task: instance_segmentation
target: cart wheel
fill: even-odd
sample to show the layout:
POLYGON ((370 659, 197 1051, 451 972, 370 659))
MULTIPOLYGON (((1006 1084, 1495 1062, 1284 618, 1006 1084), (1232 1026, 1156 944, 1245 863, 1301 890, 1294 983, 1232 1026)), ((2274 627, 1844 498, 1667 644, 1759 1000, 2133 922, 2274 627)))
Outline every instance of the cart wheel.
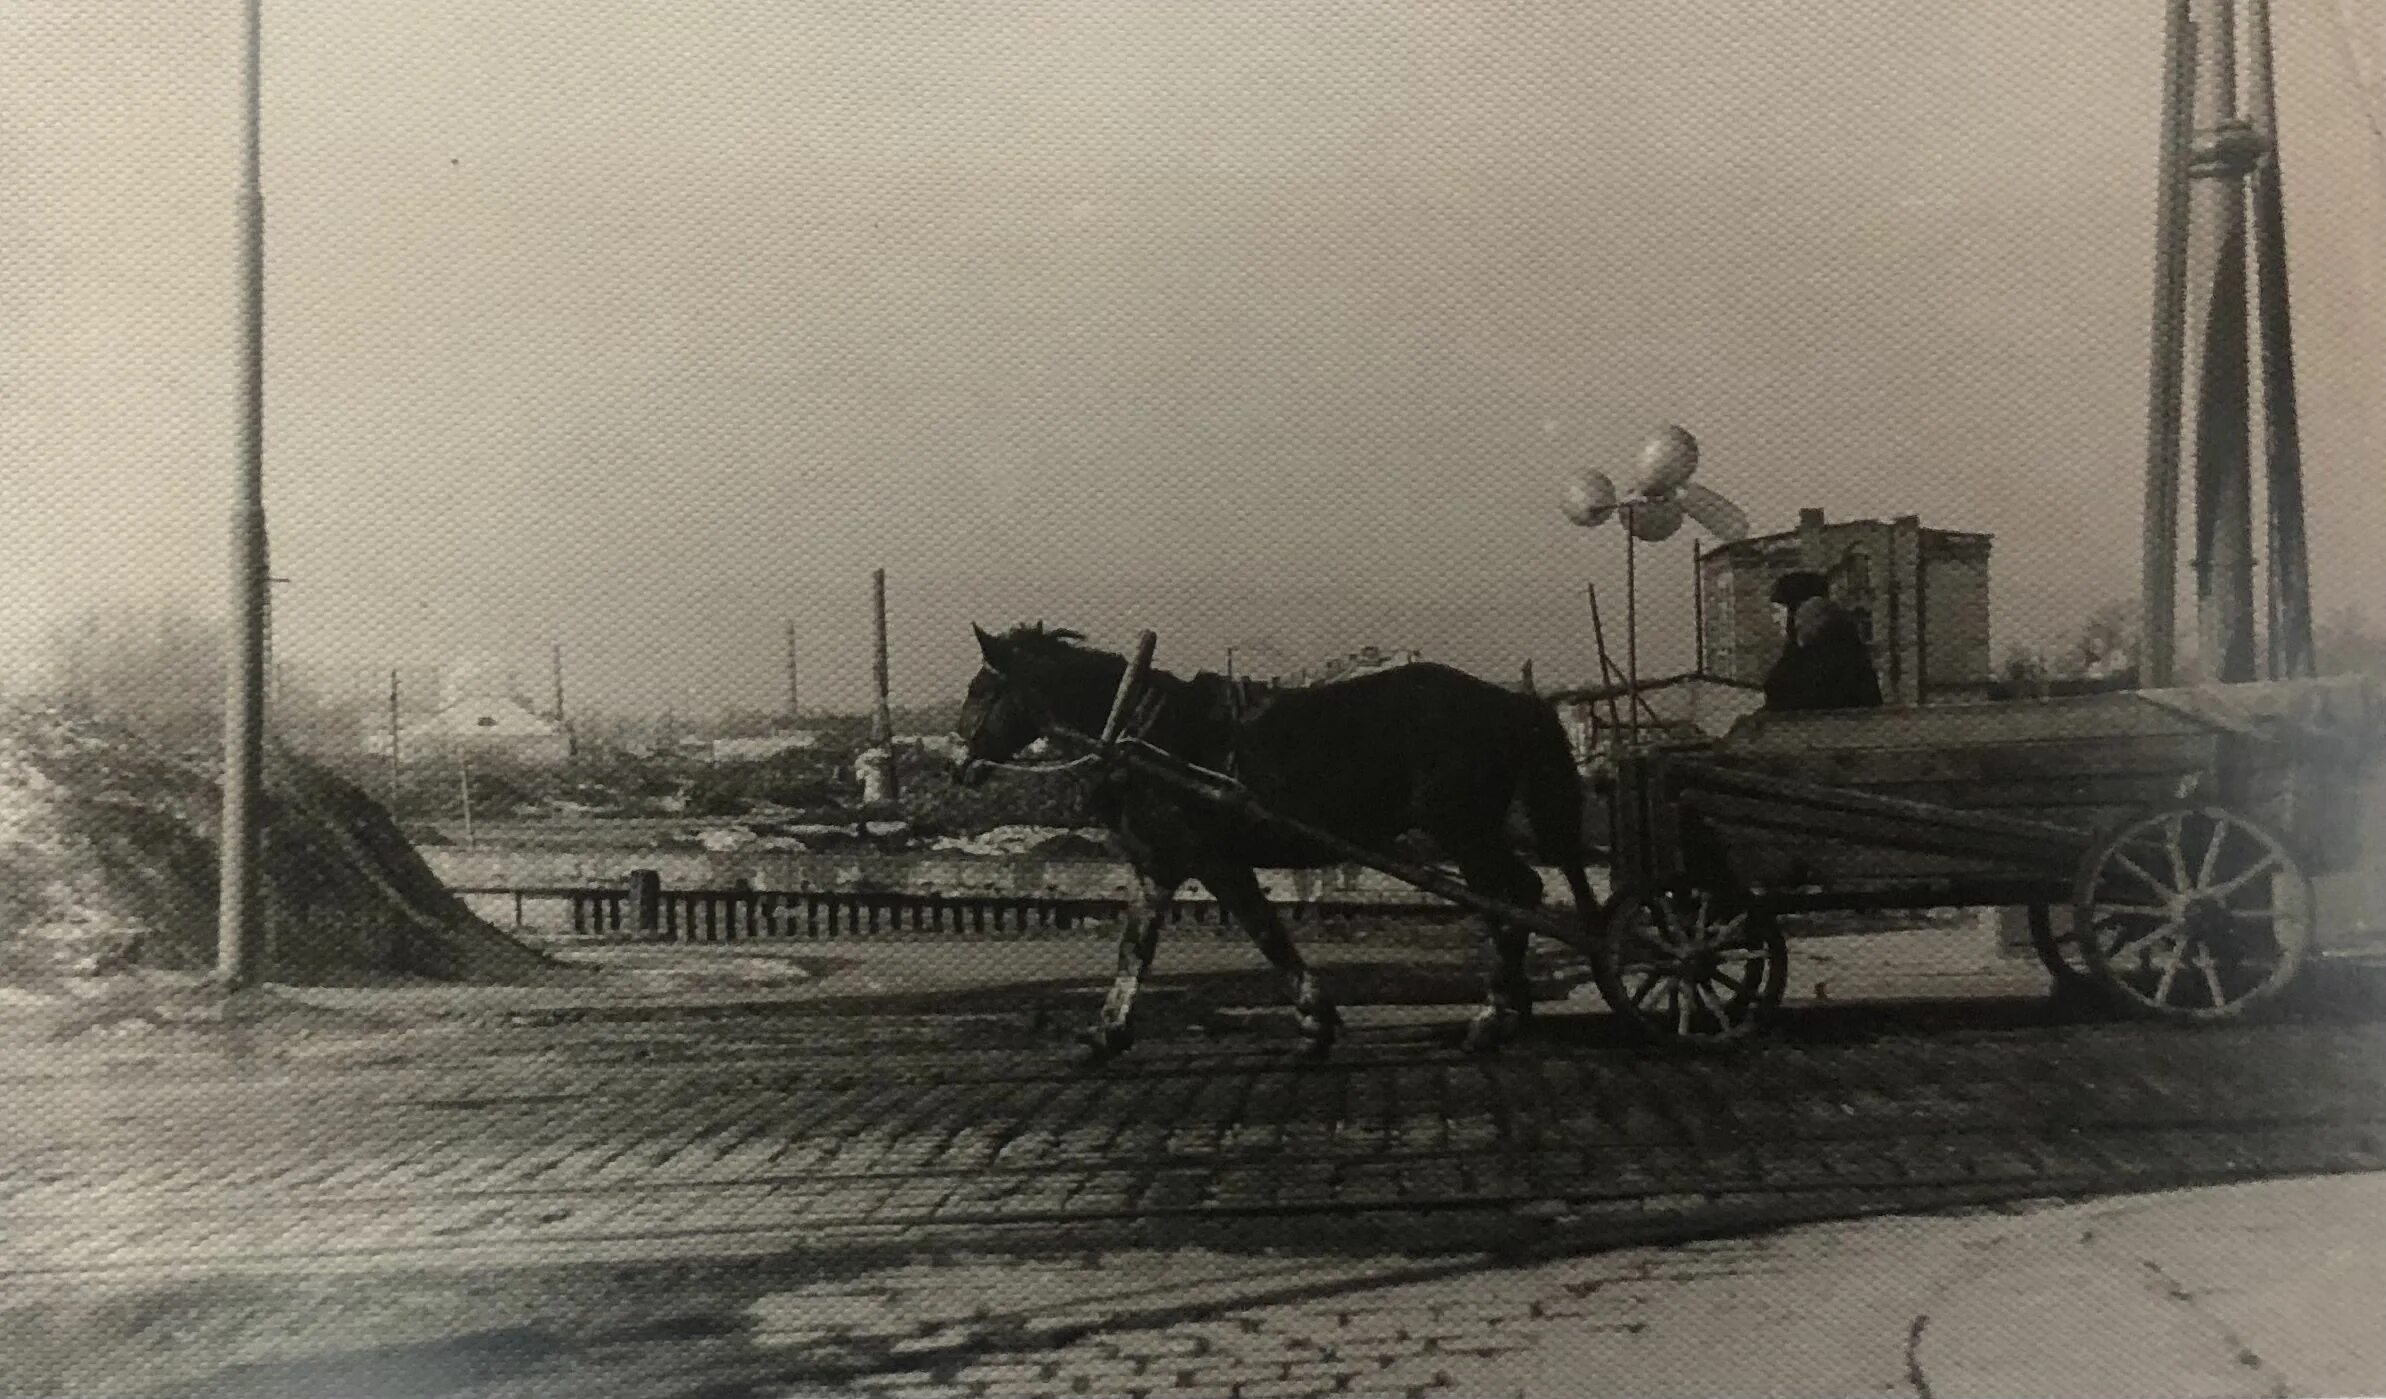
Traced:
POLYGON ((2275 995, 2294 980, 2312 944, 2314 899, 2309 877, 2279 838, 2247 817, 2216 806, 2189 805, 2149 814, 2124 827, 2090 856, 2080 876, 2075 905, 2079 949, 2092 972, 2131 1012, 2161 1019, 2208 1020, 2230 1018, 2275 995))
POLYGON ((2099 984, 2087 964, 2075 933, 2069 932, 2058 934, 2053 925, 2052 910, 2045 904, 2028 905, 2028 930, 2032 949, 2054 981, 2059 991, 2076 991, 2099 984))
POLYGON ((1619 1016, 1645 1034, 1678 1044, 1714 1043, 1742 1038, 1781 1001, 1787 978, 1787 948, 1777 923, 1769 914, 1705 890, 1662 891, 1652 895, 1620 889, 1605 913, 1598 967, 1602 997, 1619 1016))

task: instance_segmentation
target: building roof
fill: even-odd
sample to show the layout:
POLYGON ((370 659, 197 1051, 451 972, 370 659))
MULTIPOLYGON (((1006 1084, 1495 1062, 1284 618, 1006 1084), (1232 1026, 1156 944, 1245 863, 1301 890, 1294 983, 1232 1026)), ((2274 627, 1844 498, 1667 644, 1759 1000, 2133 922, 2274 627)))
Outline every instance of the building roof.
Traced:
POLYGON ((552 719, 536 714, 518 698, 470 697, 454 702, 402 730, 402 736, 421 738, 438 737, 487 739, 562 738, 564 728, 552 719))
MULTIPOLYGON (((1779 548, 1796 548, 1802 531, 1794 529, 1714 544, 1703 551, 1704 559, 1737 554, 1759 554, 1779 548)), ((1918 527, 1920 536, 1929 542, 1944 546, 1990 548, 1994 542, 1990 533, 1918 527)), ((1819 527, 1825 535, 1852 529, 1884 529, 1894 525, 1894 521, 1871 519, 1828 520, 1819 527)))

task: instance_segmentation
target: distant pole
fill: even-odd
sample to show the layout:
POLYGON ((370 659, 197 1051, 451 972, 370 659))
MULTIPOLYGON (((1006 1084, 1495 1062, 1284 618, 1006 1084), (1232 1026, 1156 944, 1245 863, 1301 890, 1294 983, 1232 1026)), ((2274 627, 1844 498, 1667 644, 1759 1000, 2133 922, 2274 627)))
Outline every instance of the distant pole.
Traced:
POLYGON ((560 726, 566 718, 563 674, 563 663, 560 642, 551 643, 553 716, 560 726))
POLYGON ((261 187, 261 0, 245 0, 241 79, 241 183, 236 203, 238 277, 236 375, 236 471, 230 527, 230 566, 234 638, 228 676, 224 734, 225 761, 220 830, 217 980, 229 990, 249 986, 259 978, 262 943, 262 912, 257 863, 263 757, 266 525, 263 498, 263 382, 264 204, 261 187))
POLYGON ((395 667, 391 669, 388 702, 388 730, 389 760, 388 764, 389 806, 392 816, 396 813, 399 801, 401 769, 400 764, 400 705, 399 672, 395 667))
POLYGON ((465 838, 468 849, 476 846, 470 773, 468 758, 459 757, 459 769, 465 838))
POLYGON ((786 648, 787 718, 790 729, 800 726, 798 655, 796 625, 791 619, 786 626, 786 648))
POLYGON ((2253 224, 2264 414, 2268 531, 2269 673, 2273 678, 2307 676, 2315 672, 2297 395, 2293 354, 2286 236, 2270 0, 2249 0, 2250 109, 2266 149, 2252 177, 2253 224))
POLYGON ((2162 689, 2175 683, 2177 547, 2187 285, 2186 268, 2189 165, 2197 35, 2191 20, 2191 0, 2171 0, 2166 17, 2164 95, 2158 163, 2155 258, 2142 559, 2143 685, 2162 689))
POLYGON ((885 583, 885 570, 877 569, 872 574, 875 651, 874 678, 876 697, 874 721, 874 742, 886 750, 886 792, 890 802, 899 796, 899 787, 893 759, 893 725, 891 713, 889 651, 885 583))

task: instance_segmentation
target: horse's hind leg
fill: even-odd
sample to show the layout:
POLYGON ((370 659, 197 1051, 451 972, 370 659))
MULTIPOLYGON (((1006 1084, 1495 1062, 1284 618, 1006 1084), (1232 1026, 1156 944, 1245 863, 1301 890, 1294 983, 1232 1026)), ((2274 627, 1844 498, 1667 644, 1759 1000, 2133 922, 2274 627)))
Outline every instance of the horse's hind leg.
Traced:
MULTIPOLYGON (((1530 1019, 1532 996, 1527 967, 1530 931, 1505 919, 1487 917, 1483 920, 1494 963, 1487 979, 1487 1002, 1468 1027, 1465 1047, 1476 1052, 1491 1052, 1513 1037, 1530 1019)), ((1520 907, 1537 907, 1543 894, 1538 875, 1523 858, 1504 846, 1485 846, 1460 856, 1460 872, 1471 890, 1520 907)))
POLYGON ((1300 1030, 1312 1055, 1321 1056, 1329 1052, 1341 1028, 1341 1017, 1316 976, 1296 949, 1251 869, 1239 866, 1203 874, 1203 881, 1224 910, 1239 923, 1268 962, 1287 977, 1300 1030))
POLYGON ((1148 973, 1154 959, 1159 933, 1174 901, 1178 882, 1138 872, 1130 893, 1130 905, 1121 929, 1117 952, 1117 970, 1094 1027, 1079 1037, 1097 1061, 1126 1051, 1133 1043, 1132 1015, 1141 980, 1148 973))

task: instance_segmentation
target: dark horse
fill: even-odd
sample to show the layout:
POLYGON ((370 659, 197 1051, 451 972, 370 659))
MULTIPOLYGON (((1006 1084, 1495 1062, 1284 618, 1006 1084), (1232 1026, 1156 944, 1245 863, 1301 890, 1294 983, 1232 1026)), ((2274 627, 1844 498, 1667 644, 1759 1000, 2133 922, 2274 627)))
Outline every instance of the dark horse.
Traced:
MULTIPOLYGON (((1589 930, 1595 911, 1583 866, 1581 786, 1561 724, 1547 703, 1438 664, 1415 663, 1310 688, 1274 691, 1247 705, 1232 680, 1206 671, 1186 680, 1154 668, 1149 674, 1138 719, 1142 739, 1181 759, 1237 778, 1268 810, 1389 855, 1408 833, 1421 832, 1455 864, 1470 889, 1512 905, 1534 907, 1542 897, 1540 879, 1509 839, 1508 816, 1520 799, 1538 859, 1562 870, 1589 930)), ((1260 887, 1254 868, 1317 868, 1342 859, 1311 842, 1126 771, 1115 771, 1093 791, 1093 809, 1136 876, 1112 987, 1086 1043, 1098 1058, 1118 1053, 1132 1043, 1132 1004, 1176 892, 1187 879, 1198 879, 1289 982, 1299 1025, 1313 1053, 1328 1051, 1341 1023, 1332 1003, 1291 942, 1260 887)), ((1058 724, 1086 735, 1101 730, 1127 666, 1123 657, 1081 645, 1077 634, 1036 626, 993 637, 975 628, 985 665, 970 685, 959 723, 964 783, 1018 754, 1058 724)), ((1470 1048, 1494 1049, 1530 1015, 1526 929, 1486 918, 1496 961, 1485 1006, 1468 1028, 1470 1048)))

